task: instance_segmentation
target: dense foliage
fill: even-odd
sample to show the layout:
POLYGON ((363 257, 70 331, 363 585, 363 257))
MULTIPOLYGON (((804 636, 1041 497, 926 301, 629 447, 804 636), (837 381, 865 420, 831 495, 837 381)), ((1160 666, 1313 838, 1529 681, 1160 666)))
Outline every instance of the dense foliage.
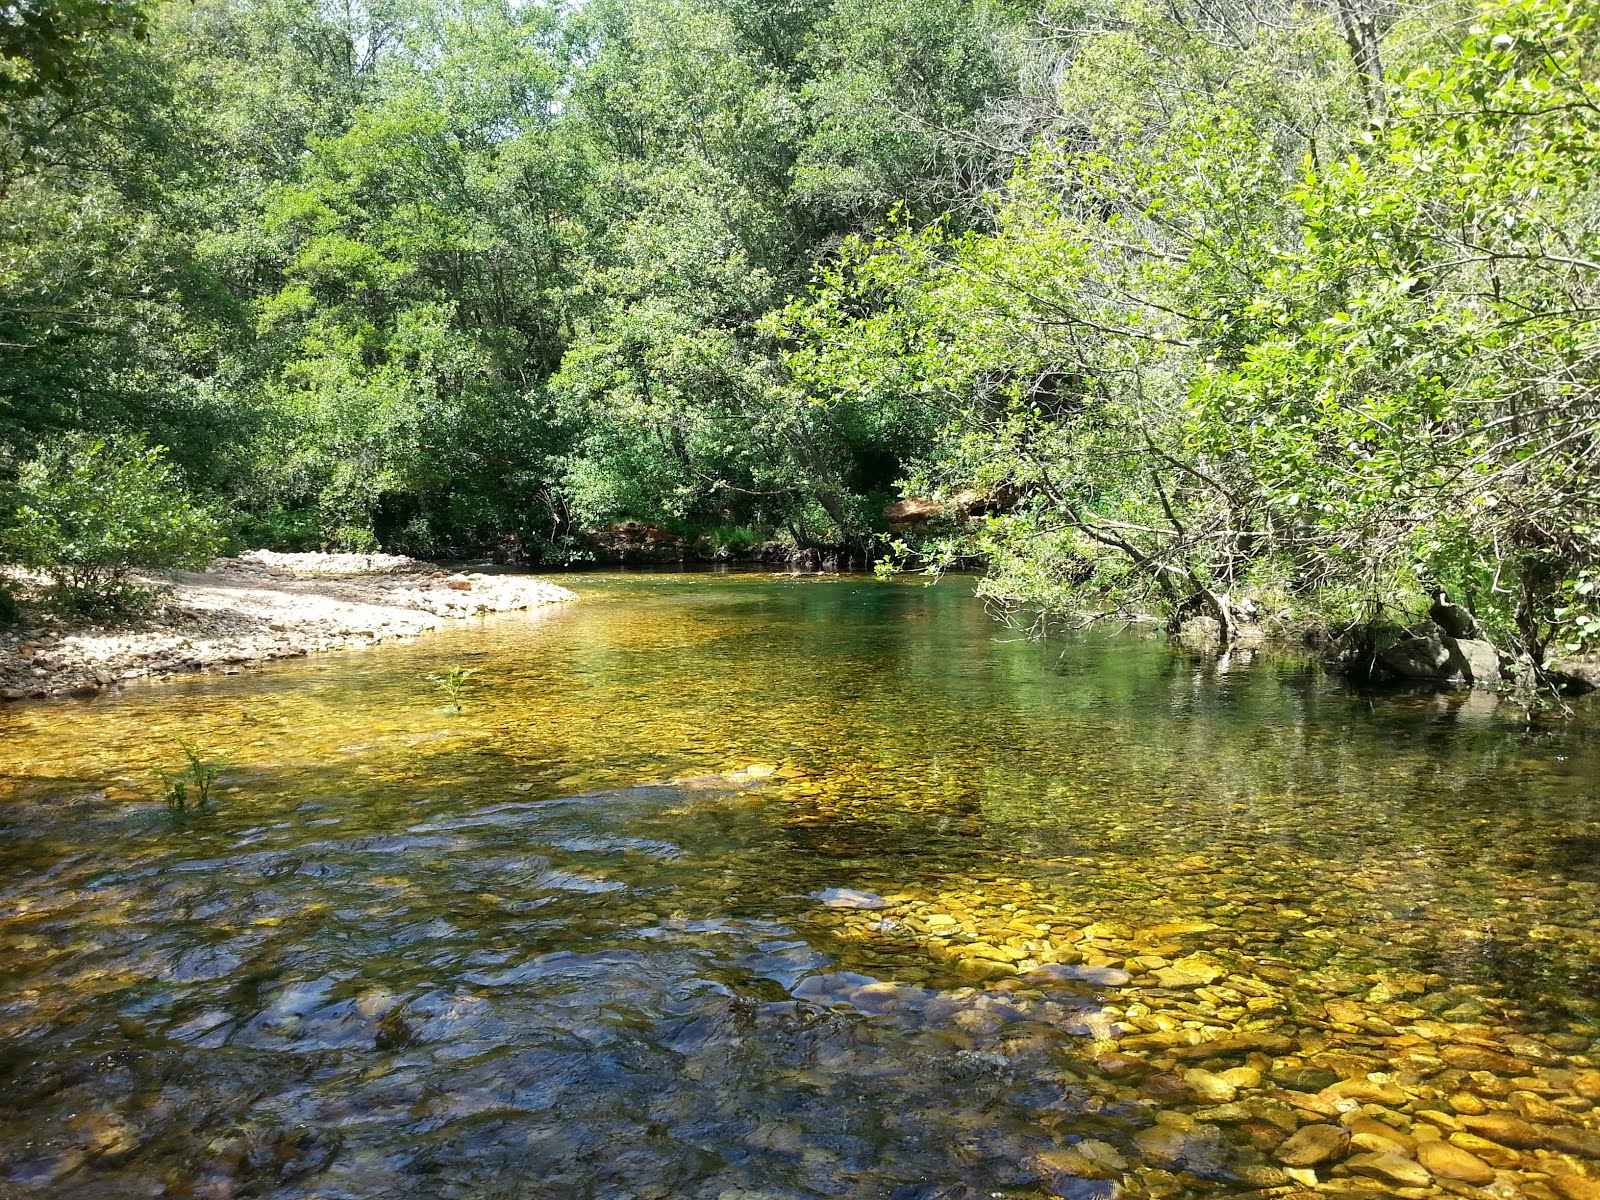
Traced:
POLYGON ((217 520, 191 502, 159 448, 146 447, 138 438, 107 438, 78 433, 24 467, 15 490, 19 503, 5 546, 18 563, 47 573, 55 582, 59 600, 88 613, 116 612, 137 605, 149 595, 149 589, 133 582, 129 575, 136 567, 175 568, 203 566, 221 545, 217 520))
POLYGON ((76 432, 146 436, 243 540, 283 547, 383 547, 423 554, 500 552, 551 562, 595 554, 594 531, 633 521, 736 546, 771 539, 819 556, 878 556, 886 543, 885 506, 906 494, 947 501, 947 517, 913 524, 906 560, 984 562, 993 595, 1044 610, 1146 608, 1209 616, 1224 633, 1262 608, 1368 627, 1408 616, 1438 587, 1470 606, 1500 644, 1538 661, 1600 638, 1600 514, 1595 511, 1598 64, 1594 12, 1567 0, 1491 0, 1483 7, 1065 0, 383 0, 333 7, 302 0, 30 0, 0 13, 0 478, 76 432))
MULTIPOLYGON (((1578 649, 1593 638, 1597 541, 1597 210, 1600 40, 1592 12, 1561 0, 1522 0, 1483 11, 1458 47, 1429 46, 1384 97, 1385 119, 1364 123, 1358 76, 1340 75, 1331 30, 1286 14, 1238 40, 1252 67, 1205 87, 1213 39, 1167 54, 1193 74, 1157 119, 1137 104, 1107 103, 1105 46, 1091 45, 1069 66, 1061 94, 1078 100, 1074 136, 1042 140, 991 204, 993 227, 956 234, 937 224, 852 243, 780 324, 797 340, 789 362, 824 397, 892 405, 934 394, 949 416, 940 444, 924 457, 918 487, 948 494, 966 488, 1013 497, 1009 510, 942 547, 946 554, 981 551, 995 567, 988 588, 1007 599, 1056 608, 1080 607, 1086 589, 1110 603, 1207 614, 1228 637, 1240 619, 1235 598, 1343 615, 1369 630, 1434 588, 1459 596, 1500 642, 1541 663, 1551 648, 1578 649)), ((1141 61, 1138 47, 1112 49, 1120 63, 1141 61)))

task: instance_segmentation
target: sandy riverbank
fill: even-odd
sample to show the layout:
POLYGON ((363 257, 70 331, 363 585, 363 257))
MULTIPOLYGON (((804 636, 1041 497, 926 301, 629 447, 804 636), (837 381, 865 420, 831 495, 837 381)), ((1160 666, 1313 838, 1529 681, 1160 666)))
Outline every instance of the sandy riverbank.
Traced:
POLYGON ((121 626, 79 625, 43 617, 17 630, 0 632, 0 698, 9 700, 91 692, 140 678, 203 670, 234 672, 274 660, 368 645, 396 637, 412 636, 470 616, 531 608, 574 599, 574 593, 549 581, 524 576, 445 571, 418 560, 389 555, 285 554, 257 551, 217 561, 205 572, 178 573, 148 619, 121 626))

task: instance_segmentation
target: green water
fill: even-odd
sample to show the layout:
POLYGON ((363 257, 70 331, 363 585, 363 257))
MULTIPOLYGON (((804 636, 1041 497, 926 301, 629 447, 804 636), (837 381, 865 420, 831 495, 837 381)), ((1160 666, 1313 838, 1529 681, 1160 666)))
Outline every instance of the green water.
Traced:
MULTIPOLYGON (((1582 1080, 1600 999, 1600 760, 1590 724, 1535 730, 1479 695, 1361 695, 1296 663, 1210 664, 1133 633, 1038 645, 994 624, 966 585, 752 575, 612 575, 570 579, 580 602, 453 629, 409 644, 0 711, 0 1196, 878 1198, 1192 1196, 1397 1193, 1393 1184, 1331 1161, 1286 1177, 1275 1147, 1296 1125, 1369 1113, 1415 1132, 1484 1110, 1525 1115, 1600 1138, 1582 1080), (211 812, 168 814, 150 768, 179 766, 178 738, 233 757, 211 812), (458 714, 423 679, 454 664, 479 670, 458 714), (1310 1093, 1339 1078, 1393 1090, 1379 1098, 1310 1093), (1196 1067, 1236 1093, 1205 1096, 1196 1067), (1211 1055, 1208 1040, 1255 1037, 1211 1055)), ((1556 1137, 1510 1153, 1488 1195, 1548 1195, 1550 1178, 1592 1170, 1583 1149, 1556 1137)))

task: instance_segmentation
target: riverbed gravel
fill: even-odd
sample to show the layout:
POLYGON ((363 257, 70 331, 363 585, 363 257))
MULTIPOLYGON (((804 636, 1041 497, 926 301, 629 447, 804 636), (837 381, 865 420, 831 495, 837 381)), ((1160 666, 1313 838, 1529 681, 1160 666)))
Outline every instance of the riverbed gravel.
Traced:
POLYGON ((1086 1051, 1061 1078, 1104 1112, 1149 1119, 1131 1138, 1140 1162, 1107 1162, 1075 1144, 1036 1166, 1052 1195, 1171 1197, 1207 1194, 1217 1181, 1234 1181, 1248 1195, 1417 1198, 1451 1195, 1495 1200, 1600 1200, 1600 1064, 1589 1023, 1553 1024, 1530 1033, 1510 1027, 1481 998, 1438 975, 1381 970, 1370 975, 1309 972, 1239 942, 1235 931, 1206 920, 1152 921, 1141 928, 1070 911, 1022 879, 995 879, 980 892, 908 890, 868 896, 872 903, 824 907, 817 918, 847 944, 887 943, 945 965, 905 971, 897 983, 862 985, 858 974, 821 978, 812 985, 813 1001, 877 1013, 896 1014, 934 994, 968 1006, 972 1050, 1004 1049, 1011 1023, 1042 1019, 1063 988, 1096 1000, 1076 1015, 1086 1051), (1123 1179, 1130 1190, 1094 1191, 1093 1181, 1123 1179))

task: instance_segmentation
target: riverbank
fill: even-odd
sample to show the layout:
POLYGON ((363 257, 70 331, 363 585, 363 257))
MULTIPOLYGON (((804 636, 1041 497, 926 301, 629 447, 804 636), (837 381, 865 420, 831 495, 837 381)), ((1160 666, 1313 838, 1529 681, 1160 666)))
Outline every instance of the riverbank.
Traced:
MULTIPOLYGON (((121 625, 80 624, 43 612, 18 630, 0 633, 0 699, 11 700, 93 692, 137 679, 206 670, 234 673, 273 661, 415 636, 454 621, 482 614, 527 609, 574 599, 575 593, 548 581, 525 576, 445 571, 429 563, 394 555, 289 554, 256 551, 215 561, 206 571, 175 574, 148 618, 121 625)), ((152 577, 153 587, 169 582, 152 577)))

